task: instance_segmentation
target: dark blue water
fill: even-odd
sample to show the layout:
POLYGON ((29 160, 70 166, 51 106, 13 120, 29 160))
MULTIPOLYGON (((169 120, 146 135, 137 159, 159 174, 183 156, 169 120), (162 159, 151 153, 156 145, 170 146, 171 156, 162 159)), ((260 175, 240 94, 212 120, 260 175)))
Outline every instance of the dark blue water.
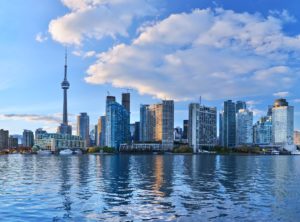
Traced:
POLYGON ((23 155, 0 156, 0 221, 131 221, 155 220, 160 221, 300 221, 300 156, 242 156, 184 155, 115 155, 51 156, 23 155))

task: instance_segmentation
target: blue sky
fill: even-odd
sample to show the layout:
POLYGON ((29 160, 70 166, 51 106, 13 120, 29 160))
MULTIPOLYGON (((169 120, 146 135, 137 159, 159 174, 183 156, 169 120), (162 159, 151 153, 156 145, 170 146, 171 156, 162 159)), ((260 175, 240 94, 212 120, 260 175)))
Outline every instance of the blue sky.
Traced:
POLYGON ((91 124, 95 124, 99 116, 104 114, 105 98, 108 91, 120 100, 120 94, 127 88, 133 88, 132 97, 132 121, 139 120, 139 104, 144 103, 155 103, 164 98, 176 99, 175 125, 181 126, 188 114, 187 107, 190 102, 196 102, 201 95, 204 104, 215 106, 220 110, 224 99, 247 100, 257 119, 265 113, 268 105, 273 103, 274 99, 283 96, 295 107, 295 128, 300 129, 299 113, 300 109, 299 83, 300 23, 300 3, 295 0, 285 1, 278 0, 216 1, 176 0, 172 1, 146 0, 26 0, 0 1, 0 64, 1 68, 0 97, 0 128, 9 129, 11 134, 19 134, 25 129, 33 129, 43 127, 49 131, 54 131, 60 120, 62 109, 62 91, 59 87, 63 77, 64 47, 67 46, 69 53, 69 80, 71 84, 69 92, 69 106, 70 118, 74 125, 76 115, 81 112, 87 112, 90 116, 91 124))

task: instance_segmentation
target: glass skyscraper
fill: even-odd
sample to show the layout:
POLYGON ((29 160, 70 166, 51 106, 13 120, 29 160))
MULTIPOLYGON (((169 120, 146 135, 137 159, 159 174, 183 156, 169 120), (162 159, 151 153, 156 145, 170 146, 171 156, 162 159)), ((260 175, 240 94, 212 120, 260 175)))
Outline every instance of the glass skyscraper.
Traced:
POLYGON ((246 109, 239 109, 239 110, 236 115, 236 144, 237 146, 246 145, 251 145, 253 142, 253 112, 250 111, 246 109))
POLYGON ((288 102, 284 99, 279 99, 275 101, 275 102, 272 109, 272 141, 274 145, 279 145, 281 146, 287 144, 293 144, 294 124, 294 108, 293 106, 289 106, 288 102))
POLYGON ((236 104, 230 100, 229 100, 224 102, 224 109, 222 113, 222 115, 220 115, 220 123, 222 123, 222 126, 220 126, 220 129, 223 131, 220 133, 222 141, 221 142, 222 146, 227 147, 235 147, 236 145, 236 104))
POLYGON ((266 117, 262 117, 258 122, 254 124, 253 129, 253 136, 254 144, 259 145, 270 145, 272 142, 272 117, 270 116, 264 116, 266 117))
POLYGON ((90 134, 89 119, 89 115, 88 117, 87 113, 80 113, 79 117, 78 115, 77 118, 77 136, 81 136, 82 139, 85 140, 86 144, 86 146, 89 146, 90 144, 90 137, 89 132, 90 134))
POLYGON ((107 100, 106 107, 106 128, 105 133, 106 141, 105 139, 106 146, 118 149, 121 144, 130 142, 130 115, 127 109, 122 105, 108 98, 107 100))

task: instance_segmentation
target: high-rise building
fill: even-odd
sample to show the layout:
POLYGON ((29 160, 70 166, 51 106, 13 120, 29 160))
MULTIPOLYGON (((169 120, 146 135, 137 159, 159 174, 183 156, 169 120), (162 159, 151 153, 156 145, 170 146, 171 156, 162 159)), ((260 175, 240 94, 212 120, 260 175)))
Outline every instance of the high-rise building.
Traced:
POLYGON ((36 128, 35 135, 35 139, 39 139, 37 138, 42 137, 40 136, 44 134, 48 132, 42 129, 43 128, 38 128, 37 130, 36 128))
POLYGON ((2 149, 6 149, 8 148, 9 132, 10 131, 6 130, 1 129, 0 132, 0 150, 2 149))
POLYGON ((62 134, 66 134, 71 135, 72 133, 72 127, 68 124, 68 120, 67 97, 67 90, 69 89, 70 85, 70 84, 67 79, 67 54, 66 52, 65 58, 64 75, 64 79, 62 83, 61 82, 61 86, 63 90, 63 121, 61 124, 58 128, 58 133, 62 134))
POLYGON ((22 143, 24 147, 32 147, 34 144, 34 135, 32 131, 30 130, 26 130, 26 128, 23 132, 23 136, 22 143))
POLYGON ((163 100, 162 105, 162 143, 163 149, 167 150, 171 150, 173 149, 174 141, 174 137, 173 133, 174 129, 174 101, 172 100, 163 100))
POLYGON ((224 139, 223 135, 224 131, 223 129, 224 115, 224 111, 220 111, 219 116, 219 131, 218 144, 223 147, 224 147, 224 139))
POLYGON ((13 136, 9 136, 8 143, 8 147, 11 148, 18 148, 18 138, 13 136))
POLYGON ((104 147, 106 144, 106 132, 105 134, 106 126, 106 118, 105 116, 101 116, 98 120, 97 131, 98 135, 97 146, 104 147))
POLYGON ((224 109, 222 113, 220 121, 222 124, 222 126, 220 127, 222 130, 222 134, 221 132, 222 138, 221 144, 225 147, 231 148, 236 146, 236 106, 234 102, 231 101, 233 100, 229 100, 224 102, 224 109))
POLYGON ((77 116, 77 136, 81 136, 82 139, 85 140, 86 144, 86 146, 90 146, 89 124, 89 115, 88 117, 87 113, 79 113, 81 114, 77 116))
POLYGON ((174 137, 173 133, 174 129, 174 101, 170 100, 164 100, 159 104, 145 105, 141 105, 140 110, 140 137, 142 142, 161 142, 163 149, 168 150, 173 148, 174 137))
POLYGON ((130 93, 122 93, 122 104, 123 106, 128 112, 130 115, 130 93))
POLYGON ((187 140, 188 138, 188 120, 183 120, 183 134, 182 138, 183 140, 187 140))
POLYGON ((300 146, 300 131, 296 131, 295 129, 294 134, 294 144, 298 146, 300 146))
POLYGON ((253 144, 253 112, 250 111, 246 109, 239 109, 238 113, 236 115, 236 145, 239 146, 245 145, 249 145, 253 144))
POLYGON ((279 145, 281 146, 286 144, 291 145, 293 144, 294 140, 293 141, 294 133, 294 108, 293 106, 289 106, 288 102, 284 99, 277 99, 274 104, 272 110, 272 135, 273 139, 272 141, 274 145, 279 145))
POLYGON ((178 126, 178 128, 177 126, 174 130, 174 141, 181 142, 183 134, 183 132, 182 128, 178 126))
POLYGON ((258 121, 254 124, 253 129, 253 140, 254 144, 259 145, 270 145, 272 142, 272 117, 270 116, 267 116, 263 117, 258 121))
POLYGON ((130 119, 129 117, 130 115, 124 106, 114 101, 107 99, 106 110, 106 131, 105 129, 106 137, 106 146, 118 149, 121 144, 128 143, 130 142, 130 119))
POLYGON ((90 145, 97 146, 98 136, 98 125, 96 125, 98 124, 94 125, 94 127, 92 131, 93 131, 93 135, 91 132, 90 135, 91 140, 93 140, 93 144, 90 145))
POLYGON ((136 143, 140 142, 140 122, 135 122, 134 125, 135 126, 134 133, 133 141, 136 143))
POLYGON ((188 136, 189 146, 192 147, 194 152, 198 152, 200 148, 201 149, 206 148, 211 148, 217 144, 217 109, 214 107, 209 107, 203 106, 197 103, 193 103, 189 105, 189 113, 188 132, 188 136))
POLYGON ((238 113, 240 109, 247 109, 246 102, 242 101, 237 101, 236 104, 236 113, 238 113))

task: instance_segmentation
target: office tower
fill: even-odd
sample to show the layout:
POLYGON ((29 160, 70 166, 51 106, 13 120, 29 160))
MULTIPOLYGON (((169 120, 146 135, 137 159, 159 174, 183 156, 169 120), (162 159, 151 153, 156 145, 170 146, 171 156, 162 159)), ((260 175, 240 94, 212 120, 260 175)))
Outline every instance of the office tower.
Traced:
POLYGON ((224 111, 220 111, 219 116, 219 133, 218 144, 223 147, 224 147, 224 139, 223 135, 224 131, 223 127, 224 117, 224 111))
POLYGON ((104 147, 106 143, 105 141, 106 137, 106 132, 105 134, 106 126, 106 118, 105 116, 101 116, 98 120, 97 130, 98 134, 98 139, 97 146, 104 147))
POLYGON ((236 115, 236 140, 237 140, 236 144, 237 146, 248 145, 252 145, 253 143, 253 112, 250 111, 246 109, 239 109, 238 113, 236 115))
POLYGON ((8 147, 11 148, 18 148, 18 138, 13 136, 9 136, 8 143, 8 147))
POLYGON ((0 150, 3 149, 7 149, 8 147, 9 132, 10 131, 6 130, 1 129, 0 132, 0 150))
POLYGON ((106 110, 106 146, 118 149, 121 144, 128 143, 130 142, 130 115, 124 106, 114 101, 107 99, 106 110))
POLYGON ((217 109, 214 107, 210 107, 202 106, 197 103, 193 103, 189 105, 189 113, 188 132, 188 136, 189 146, 192 147, 194 152, 198 152, 200 148, 201 149, 206 148, 210 148, 215 146, 217 142, 217 109))
POLYGON ((93 139, 94 141, 93 145, 96 146, 98 146, 98 124, 97 124, 95 125, 94 126, 94 135, 93 139))
POLYGON ((66 134, 71 135, 72 133, 72 128, 69 124, 68 126, 68 121, 67 96, 67 90, 69 89, 70 85, 70 84, 67 79, 67 53, 65 56, 64 77, 64 79, 62 83, 61 82, 61 86, 63 90, 63 121, 59 127, 58 128, 58 133, 62 134, 66 134))
POLYGON ((134 133, 133 141, 136 143, 140 142, 140 122, 135 122, 134 125, 135 126, 134 133))
POLYGON ((273 137, 272 141, 274 145, 279 145, 281 146, 286 144, 291 145, 293 144, 294 124, 294 108, 293 106, 289 106, 288 102, 284 99, 276 99, 274 103, 272 110, 272 137, 273 137))
POLYGON ((241 101, 237 101, 236 104, 236 113, 238 113, 240 109, 246 109, 247 108, 246 103, 247 102, 241 101))
POLYGON ((173 131, 174 129, 174 101, 172 100, 163 100, 162 105, 162 143, 163 149, 168 150, 169 150, 173 149, 174 139, 173 131))
POLYGON ((183 120, 183 132, 182 139, 187 140, 188 138, 188 120, 183 120))
POLYGON ((149 137, 149 126, 147 122, 149 118, 148 116, 149 112, 149 105, 143 105, 143 103, 140 107, 140 136, 139 140, 142 142, 149 142, 152 138, 149 137))
POLYGON ((180 127, 176 127, 174 130, 174 139, 175 141, 180 142, 182 140, 183 132, 182 128, 180 127))
POLYGON ((89 126, 89 115, 88 117, 87 113, 79 113, 81 114, 77 116, 77 136, 80 136, 86 142, 86 146, 90 146, 89 126))
POLYGON ((294 144, 298 146, 300 146, 300 131, 294 131, 294 144))
POLYGON ((24 130, 23 133, 23 138, 22 143, 24 147, 32 147, 34 144, 34 135, 32 131, 30 130, 24 130))
POLYGON ((271 105, 269 105, 268 108, 267 116, 272 116, 272 112, 273 106, 271 105))
POLYGON ((140 137, 142 142, 161 142, 163 149, 168 150, 173 148, 174 137, 173 133, 174 129, 174 101, 170 100, 164 100, 159 104, 145 105, 141 105, 140 110, 140 137))
POLYGON ((130 93, 122 93, 122 104, 123 106, 128 112, 130 115, 130 93))
POLYGON ((40 136, 41 138, 41 134, 42 135, 48 132, 42 129, 43 128, 38 128, 37 130, 36 128, 35 135, 35 139, 39 138, 40 136))
POLYGON ((222 116, 222 139, 223 139, 222 143, 224 147, 228 147, 229 148, 235 147, 236 143, 236 106, 234 102, 231 101, 233 100, 229 100, 224 102, 224 108, 222 116))
POLYGON ((130 125, 130 142, 134 142, 133 141, 135 130, 135 124, 133 123, 131 124, 130 125))
POLYGON ((270 116, 267 116, 260 118, 260 120, 255 123, 253 127, 253 138, 254 144, 259 145, 270 145, 272 142, 272 117, 270 116))

